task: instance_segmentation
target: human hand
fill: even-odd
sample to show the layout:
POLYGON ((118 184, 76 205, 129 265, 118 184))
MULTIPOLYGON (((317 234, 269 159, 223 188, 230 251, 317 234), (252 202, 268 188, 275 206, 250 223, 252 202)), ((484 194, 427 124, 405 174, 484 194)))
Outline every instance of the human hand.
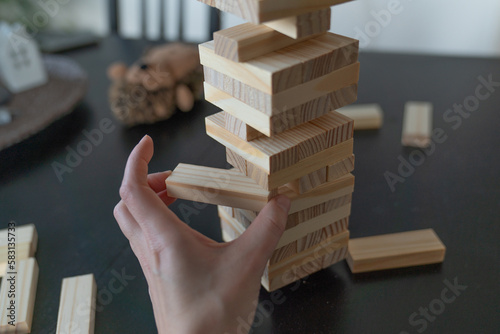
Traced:
POLYGON ((114 215, 122 231, 130 242, 131 247, 138 259, 148 282, 158 333, 236 333, 239 318, 247 319, 255 314, 256 307, 253 302, 257 300, 260 287, 260 280, 266 265, 284 230, 290 205, 289 199, 284 196, 279 196, 269 202, 250 226, 239 238, 229 243, 218 243, 193 230, 179 219, 167 206, 176 200, 167 195, 165 180, 171 172, 148 175, 148 165, 153 155, 153 140, 146 135, 130 154, 120 190, 121 201, 115 206, 114 215))

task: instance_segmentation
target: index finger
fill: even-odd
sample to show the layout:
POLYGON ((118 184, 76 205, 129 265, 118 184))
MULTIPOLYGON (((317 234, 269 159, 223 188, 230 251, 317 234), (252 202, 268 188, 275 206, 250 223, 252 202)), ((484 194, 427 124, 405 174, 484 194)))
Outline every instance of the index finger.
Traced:
POLYGON ((132 215, 141 227, 148 239, 156 235, 166 235, 175 236, 186 226, 179 219, 162 201, 148 183, 148 164, 152 157, 154 152, 152 139, 146 135, 133 150, 129 156, 125 170, 123 181, 120 190, 120 195, 132 215))

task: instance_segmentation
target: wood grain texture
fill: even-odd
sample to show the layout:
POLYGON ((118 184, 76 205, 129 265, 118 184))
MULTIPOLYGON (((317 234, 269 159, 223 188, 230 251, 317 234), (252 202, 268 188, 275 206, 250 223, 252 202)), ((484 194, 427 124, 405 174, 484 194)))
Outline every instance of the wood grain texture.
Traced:
POLYGON ((323 167, 318 170, 301 177, 296 180, 288 183, 287 186, 298 194, 302 194, 326 182, 327 182, 327 167, 323 167))
POLYGON ((294 16, 287 17, 282 19, 275 20, 264 23, 267 26, 285 35, 295 39, 310 37, 317 34, 328 31, 330 29, 331 21, 331 10, 329 7, 318 10, 304 13, 294 16))
MULTIPOLYGON (((33 224, 16 226, 16 260, 22 260, 27 259, 34 256, 36 252, 38 241, 38 236, 36 228, 33 224)), ((3 228, 0 232, 0 277, 3 277, 5 274, 5 270, 7 266, 8 246, 8 230, 3 228)))
POLYGON ((279 268, 266 267, 261 283, 269 291, 274 291, 302 278, 304 278, 320 270, 328 267, 345 259, 347 254, 347 244, 349 235, 347 231, 341 234, 331 237, 320 244, 296 255, 296 256, 288 259, 278 264, 279 268), (286 265, 281 264, 288 262, 286 265))
POLYGON ((354 130, 369 130, 378 129, 382 126, 383 122, 383 112, 381 107, 377 104, 364 104, 360 105, 358 104, 356 105, 348 106, 337 109, 337 113, 338 112, 354 120, 354 130))
POLYGON ((217 71, 211 68, 204 66, 205 82, 210 85, 245 103, 251 107, 271 116, 280 114, 286 111, 303 105, 311 101, 314 101, 331 93, 358 83, 359 77, 359 70, 360 64, 357 62, 341 68, 278 93, 270 94, 249 86, 217 71))
POLYGON ((235 62, 216 54, 214 41, 204 43, 199 46, 201 64, 208 68, 213 69, 245 85, 256 89, 267 94, 275 94, 326 75, 340 68, 356 63, 358 58, 358 41, 350 38, 330 33, 298 43, 253 59, 247 62, 241 63, 235 62))
MULTIPOLYGON (((273 173, 269 174, 263 169, 253 164, 250 160, 246 160, 246 175, 250 177, 263 188, 268 190, 276 188, 293 181, 312 172, 328 165, 333 165, 351 157, 353 150, 353 141, 350 139, 300 161, 296 164, 292 166, 273 173)), ((340 170, 333 170, 331 180, 335 172, 342 173, 342 166, 336 166, 340 170)), ((243 158, 238 153, 234 152, 235 156, 243 158)), ((349 162, 345 162, 346 168, 349 168, 349 162)))
POLYGON ((10 285, 7 280, 13 275, 9 274, 3 280, 0 289, 0 333, 14 333, 23 334, 31 332, 33 313, 35 301, 38 279, 39 269, 35 258, 29 258, 24 260, 18 261, 16 269, 17 273, 16 277, 15 320, 14 326, 9 324, 10 318, 6 317, 10 314, 7 308, 11 305, 9 296, 10 285))
POLYGON ((235 170, 228 170, 199 166, 184 164, 179 164, 172 173, 166 180, 168 196, 205 203, 250 209, 258 212, 272 197, 276 195, 276 191, 268 191, 263 189, 250 178, 235 170))
POLYGON ((255 24, 260 24, 267 21, 285 18, 290 16, 297 15, 344 3, 352 0, 197 0, 203 3, 216 8, 224 12, 230 13, 255 24))
POLYGON ((405 146, 424 148, 428 147, 431 143, 433 108, 432 104, 428 102, 407 102, 405 108, 403 122, 403 127, 401 143, 405 146))
POLYGON ((336 109, 349 104, 355 102, 357 98, 357 84, 347 87, 341 89, 315 99, 297 107, 285 110, 279 114, 270 116, 258 110, 205 82, 204 87, 206 100, 217 106, 259 132, 269 137, 278 134, 307 122, 318 118, 336 109))
POLYGON ((264 25, 256 25, 249 22, 239 25, 215 32, 214 35, 214 49, 216 54, 223 57, 236 62, 245 62, 257 57, 262 56, 286 47, 317 36, 309 36, 305 38, 294 39, 264 25))
POLYGON ((350 174, 330 182, 324 184, 305 194, 300 195, 285 186, 276 190, 268 191, 263 189, 250 178, 235 170, 227 170, 183 164, 179 164, 166 181, 168 196, 205 203, 227 206, 255 211, 260 211, 270 199, 278 194, 286 195, 291 201, 290 215, 291 214, 336 198, 351 194, 354 189, 354 176, 350 174))
POLYGON ((93 274, 86 275, 73 277, 63 279, 62 283, 56 334, 78 333, 85 334, 94 334, 97 286, 93 274))
MULTIPOLYGON (((319 244, 325 240, 333 236, 344 232, 348 230, 348 218, 346 217, 332 223, 332 220, 328 221, 325 226, 315 230, 316 226, 314 220, 311 225, 305 224, 302 226, 308 226, 309 228, 304 235, 297 235, 297 238, 290 240, 290 234, 285 234, 294 230, 286 231, 285 232, 267 264, 274 265, 288 258, 319 244)), ((230 235, 232 240, 240 236, 248 227, 245 223, 240 221, 236 218, 229 215, 225 209, 219 206, 218 209, 219 216, 221 219, 221 227, 230 235)))
MULTIPOLYGON (((224 127, 224 113, 219 113, 206 118, 206 126, 207 134, 248 161, 262 169, 269 174, 291 167, 301 161, 310 161, 309 158, 314 159, 316 155, 329 148, 352 138, 352 120, 335 112, 330 112, 318 119, 317 123, 309 122, 290 129, 270 138, 266 137, 256 139, 250 142, 244 141, 228 131, 224 127), (333 126, 327 129, 325 124, 333 126)), ((320 168, 324 166, 318 166, 314 170, 309 170, 302 175, 296 175, 295 179, 320 168)))
POLYGON ((225 129, 234 134, 240 138, 246 141, 250 141, 259 138, 265 135, 245 123, 232 115, 228 113, 224 113, 225 121, 225 129))
POLYGON ((381 270, 423 265, 444 262, 446 248, 434 231, 430 229, 421 230, 368 237, 352 239, 349 242, 349 252, 347 260, 350 268, 353 273, 357 273, 381 270))
POLYGON ((355 156, 353 155, 348 158, 342 160, 337 163, 334 164, 327 167, 327 177, 328 181, 331 181, 349 173, 353 171, 354 170, 355 160, 355 156))
POLYGON ((226 159, 228 163, 238 170, 243 174, 246 175, 247 171, 246 166, 246 160, 241 157, 232 151, 228 148, 226 148, 226 159))

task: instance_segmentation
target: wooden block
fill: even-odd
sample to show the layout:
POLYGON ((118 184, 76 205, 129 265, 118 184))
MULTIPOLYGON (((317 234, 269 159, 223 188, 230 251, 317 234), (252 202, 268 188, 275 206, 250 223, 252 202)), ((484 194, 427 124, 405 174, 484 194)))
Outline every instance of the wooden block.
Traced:
POLYGON ((341 4, 351 0, 248 0, 244 1, 224 0, 197 0, 203 3, 216 8, 224 12, 230 13, 255 24, 260 24, 267 21, 274 20, 309 12, 323 8, 341 4))
POLYGON ((166 181, 168 195, 173 197, 205 203, 242 208, 258 211, 273 197, 276 195, 276 191, 268 191, 263 189, 250 178, 235 170, 228 170, 199 166, 184 164, 179 164, 166 181))
POLYGON ((234 208, 226 206, 220 206, 219 204, 218 209, 218 210, 222 210, 223 211, 228 215, 231 217, 234 217, 234 208))
POLYGON ((6 275, 3 279, 0 289, 0 333, 16 333, 23 334, 31 332, 33 313, 37 288, 39 269, 35 258, 30 258, 16 262, 16 270, 17 274, 11 274, 11 269, 9 268, 6 275), (9 298, 9 292, 11 285, 8 280, 15 276, 16 295, 14 299, 9 298), (11 312, 7 309, 12 305, 11 300, 15 300, 15 321, 13 326, 8 322, 12 320, 8 316, 11 312))
POLYGON ((357 97, 357 85, 353 85, 328 94, 308 102, 298 107, 289 109, 279 114, 271 116, 264 113, 257 109, 251 107, 247 104, 216 88, 205 82, 204 84, 206 100, 212 103, 222 109, 227 113, 239 119, 259 132, 269 137, 283 132, 297 126, 320 117, 340 107, 347 105, 356 101, 357 97))
MULTIPOLYGON (((35 225, 30 224, 28 225, 16 226, 15 230, 16 248, 16 256, 17 260, 23 260, 34 256, 37 248, 38 236, 35 225)), ((3 277, 5 273, 5 268, 7 267, 8 245, 8 229, 0 230, 0 277, 3 277)))
POLYGON ((351 172, 354 170, 355 157, 353 154, 352 156, 346 159, 344 159, 332 165, 328 166, 327 171, 327 177, 328 181, 331 181, 351 172))
POLYGON ((365 130, 378 129, 382 126, 383 122, 383 112, 379 104, 365 104, 363 105, 355 105, 343 107, 336 110, 340 113, 354 120, 354 130, 365 130))
POLYGON ((298 194, 302 194, 326 182, 327 182, 327 167, 323 167, 318 170, 308 174, 294 181, 288 183, 287 186, 298 194))
POLYGON ((294 213, 330 200, 352 193, 354 189, 354 176, 350 174, 336 180, 326 183, 303 195, 299 195, 286 187, 271 191, 264 190, 251 179, 234 170, 227 170, 183 164, 179 164, 166 181, 168 196, 212 204, 227 206, 255 211, 260 211, 270 199, 279 193, 290 198, 291 202, 290 214, 294 213))
MULTIPOLYGON (((290 236, 286 234, 289 231, 286 231, 272 255, 268 264, 273 265, 278 263, 288 258, 319 244, 323 241, 348 230, 348 216, 332 223, 331 219, 324 227, 314 230, 315 226, 310 226, 310 228, 303 236, 301 235, 294 239, 288 242, 290 236)), ((221 219, 221 227, 231 236, 231 240, 233 240, 241 235, 249 227, 237 219, 230 216, 219 205, 219 216, 221 219)))
MULTIPOLYGON (((353 146, 353 141, 350 139, 316 154, 306 159, 300 161, 297 164, 279 171, 269 174, 261 168, 253 164, 250 160, 246 160, 247 176, 251 177, 256 182, 263 188, 268 190, 276 188, 293 181, 318 169, 324 167, 325 164, 333 165, 352 156, 353 146)), ((332 179, 334 174, 335 170, 332 174, 332 179)), ((345 163, 348 167, 348 162, 345 163)), ((341 166, 336 167, 341 168, 341 166)))
POLYGON ((251 87, 220 73, 215 70, 204 66, 205 82, 258 110, 270 116, 282 113, 290 109, 304 105, 308 102, 313 101, 338 90, 357 84, 359 77, 359 62, 348 65, 324 75, 275 94, 268 94, 256 88, 251 87))
MULTIPOLYGON (((343 195, 312 206, 302 210, 289 214, 287 221, 286 229, 290 229, 298 225, 309 221, 330 211, 334 210, 351 203, 352 201, 352 193, 348 193, 347 195, 343 195)), ((258 212, 238 208, 234 208, 234 218, 243 225, 246 229, 257 216, 258 212)))
POLYGON ((300 279, 308 276, 320 270, 328 267, 345 259, 347 253, 348 231, 341 234, 334 236, 318 245, 298 254, 295 256, 279 264, 279 268, 272 268, 266 267, 261 283, 269 291, 273 291, 300 279))
POLYGON ((78 333, 85 334, 94 334, 95 320, 96 298, 97 288, 93 274, 87 275, 79 276, 63 279, 62 284, 56 334, 78 333))
POLYGON ((225 121, 225 129, 242 139, 248 141, 250 141, 260 137, 265 136, 258 131, 232 115, 228 113, 224 113, 225 121))
POLYGON ((295 39, 308 37, 330 30, 331 20, 331 8, 326 8, 289 17, 277 20, 266 22, 265 25, 285 35, 295 39))
POLYGON ((349 252, 347 260, 350 268, 353 273, 357 273, 414 266, 438 263, 443 262, 446 248, 436 234, 432 229, 421 230, 368 237, 352 239, 349 242, 349 252))
POLYGON ((245 62, 257 57, 265 55, 272 52, 311 38, 313 36, 308 36, 304 38, 295 39, 287 36, 275 30, 264 25, 257 25, 250 23, 245 23, 233 27, 218 31, 214 33, 214 39, 215 53, 218 55, 236 62, 245 62))
MULTIPOLYGON (((291 167, 303 160, 314 159, 316 155, 333 146, 349 140, 352 136, 352 120, 335 112, 331 112, 318 119, 316 123, 308 122, 283 132, 271 138, 265 137, 256 139, 250 142, 245 141, 224 129, 224 116, 222 112, 206 118, 206 126, 207 134, 248 161, 262 169, 269 174, 291 167), (332 128, 328 129, 320 123, 332 124, 332 128)), ((296 175, 295 179, 320 168, 324 166, 319 166, 300 175, 296 175)))
POLYGON ((242 173, 246 175, 246 162, 243 158, 236 154, 228 148, 226 148, 226 159, 229 164, 230 164, 242 173))
POLYGON ((356 63, 358 56, 358 41, 350 38, 330 33, 327 33, 311 40, 307 40, 253 59, 244 63, 237 63, 216 54, 214 41, 204 43, 199 46, 201 64, 208 68, 214 69, 223 74, 250 87, 255 88, 267 94, 275 94, 323 76, 343 67, 356 63))
POLYGON ((431 142, 433 107, 431 103, 425 102, 409 102, 405 105, 404 120, 403 118, 402 145, 407 146, 424 148, 429 146, 431 142))

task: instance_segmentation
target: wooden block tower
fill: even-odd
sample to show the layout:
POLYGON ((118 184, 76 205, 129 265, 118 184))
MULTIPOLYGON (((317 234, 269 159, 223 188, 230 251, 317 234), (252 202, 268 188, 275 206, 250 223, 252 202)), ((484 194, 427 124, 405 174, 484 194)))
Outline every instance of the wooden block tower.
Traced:
POLYGON ((206 130, 208 135, 226 147, 227 160, 235 169, 227 170, 180 164, 166 181, 169 195, 179 198, 217 204, 224 240, 230 241, 242 234, 265 204, 277 194, 284 194, 291 199, 292 204, 285 231, 266 268, 262 281, 263 286, 270 291, 277 289, 346 258, 349 238, 348 225, 355 177, 350 173, 354 167, 353 142, 353 121, 334 110, 356 101, 359 69, 357 40, 327 32, 330 25, 331 7, 349 0, 199 0, 205 3, 241 17, 251 22, 214 33, 214 40, 200 45, 200 57, 205 77, 205 99, 224 110, 206 118, 206 130))

